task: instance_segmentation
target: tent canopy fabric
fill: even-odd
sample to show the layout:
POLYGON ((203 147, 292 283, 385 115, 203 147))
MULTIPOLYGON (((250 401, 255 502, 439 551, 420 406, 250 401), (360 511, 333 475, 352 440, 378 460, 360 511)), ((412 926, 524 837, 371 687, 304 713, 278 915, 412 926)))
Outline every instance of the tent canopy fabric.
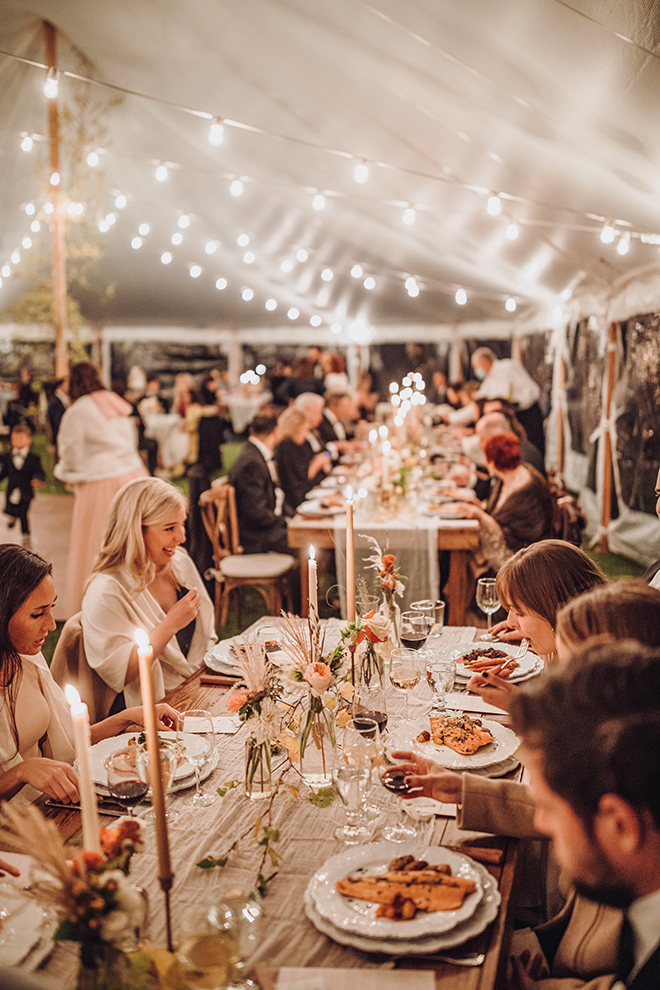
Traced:
POLYGON ((639 235, 660 234, 660 132, 655 123, 660 72, 658 5, 651 0, 370 0, 113 0, 99 5, 76 0, 3 0, 1 22, 0 89, 0 265, 12 268, 0 291, 0 308, 25 287, 29 256, 47 231, 47 102, 42 92, 45 70, 17 60, 11 54, 44 64, 44 18, 58 29, 58 67, 141 95, 130 95, 60 75, 60 110, 74 107, 85 124, 62 153, 62 197, 85 202, 86 214, 68 225, 75 246, 77 223, 101 255, 74 290, 87 320, 106 324, 289 329, 307 327, 319 316, 318 343, 331 342, 330 325, 361 320, 372 328, 481 327, 494 337, 550 327, 579 296, 603 313, 613 288, 626 297, 621 319, 642 310, 630 274, 645 271, 643 301, 659 301, 657 248, 639 235), (213 116, 225 121, 222 144, 207 140, 213 116), (599 240, 605 221, 614 221, 614 243, 599 240), (368 165, 368 182, 356 183, 353 172, 360 163, 368 165), (499 216, 488 215, 488 199, 501 193, 499 216), (112 212, 117 221, 103 234, 97 224, 112 212), (630 233, 630 252, 617 254, 619 240, 630 233), (85 162, 90 150, 100 155, 96 169, 85 162), (26 134, 35 140, 31 152, 20 150, 26 134), (162 163, 169 169, 164 182, 154 177, 162 163), (41 233, 30 234, 32 220, 41 219, 41 233), (519 228, 515 241, 506 235, 512 223, 519 228), (26 217, 24 205, 33 202, 37 213, 26 217), (455 301, 460 288, 467 294, 464 306, 455 301))

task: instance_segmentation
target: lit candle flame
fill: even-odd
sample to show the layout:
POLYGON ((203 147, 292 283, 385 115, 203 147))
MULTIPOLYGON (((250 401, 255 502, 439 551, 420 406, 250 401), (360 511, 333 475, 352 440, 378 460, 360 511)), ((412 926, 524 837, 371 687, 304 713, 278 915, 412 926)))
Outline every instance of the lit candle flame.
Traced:
POLYGON ((74 686, 67 684, 64 689, 68 701, 71 708, 71 713, 77 715, 82 714, 85 710, 86 707, 82 701, 78 692, 74 686))
POLYGON ((148 634, 143 629, 139 628, 135 630, 134 639, 138 647, 138 652, 144 655, 150 650, 150 644, 148 634))
POLYGON ((309 551, 309 559, 312 561, 316 560, 315 559, 315 550, 313 546, 310 546, 309 551))
POLYGON ((353 493, 350 484, 346 489, 346 500, 352 502, 353 497, 353 493))

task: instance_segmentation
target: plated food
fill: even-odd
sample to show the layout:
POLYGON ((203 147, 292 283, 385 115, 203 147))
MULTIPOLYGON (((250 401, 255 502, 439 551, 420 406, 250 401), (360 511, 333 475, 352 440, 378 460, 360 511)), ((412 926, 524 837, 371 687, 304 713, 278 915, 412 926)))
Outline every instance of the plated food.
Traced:
POLYGON ((519 644, 497 643, 492 645, 472 642, 452 646, 452 657, 456 662, 456 681, 464 684, 475 674, 487 672, 497 673, 515 683, 537 675, 543 668, 544 664, 541 657, 529 650, 521 659, 516 658, 520 649, 519 644), (504 664, 508 665, 502 670, 504 664))
POLYGON ((418 735, 416 741, 422 743, 432 742, 437 746, 445 746, 457 753, 464 756, 472 756, 481 748, 494 742, 494 736, 483 724, 482 720, 463 715, 434 717, 430 718, 431 728, 430 736, 426 730, 418 735))

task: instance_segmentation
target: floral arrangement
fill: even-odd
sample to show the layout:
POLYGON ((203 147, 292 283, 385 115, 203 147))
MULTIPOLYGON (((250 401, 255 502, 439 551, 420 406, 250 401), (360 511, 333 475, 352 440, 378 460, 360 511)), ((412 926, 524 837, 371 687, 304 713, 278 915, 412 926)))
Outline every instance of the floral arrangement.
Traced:
POLYGON ((365 539, 372 545, 372 555, 365 560, 366 567, 377 570, 380 589, 392 623, 394 634, 399 645, 399 632, 396 617, 397 606, 395 600, 395 596, 403 597, 405 588, 403 581, 403 577, 400 573, 400 568, 396 567, 396 556, 387 552, 383 553, 376 539, 365 535, 365 539))
POLYGON ((357 646, 364 644, 361 660, 361 675, 368 686, 376 671, 381 678, 383 671, 383 659, 374 647, 377 644, 386 642, 390 634, 390 619, 373 607, 367 614, 356 617, 355 621, 346 625, 341 634, 343 644, 351 653, 351 681, 356 684, 355 651, 357 646))

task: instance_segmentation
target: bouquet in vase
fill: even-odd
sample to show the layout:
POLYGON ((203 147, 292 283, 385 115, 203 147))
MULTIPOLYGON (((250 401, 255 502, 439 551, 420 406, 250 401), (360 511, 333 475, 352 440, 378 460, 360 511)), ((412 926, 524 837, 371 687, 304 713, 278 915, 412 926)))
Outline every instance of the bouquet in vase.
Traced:
POLYGON ((376 539, 372 537, 365 536, 366 540, 372 545, 372 555, 365 559, 366 567, 377 570, 379 586, 383 596, 383 600, 386 611, 391 623, 391 633, 393 641, 400 648, 400 638, 399 607, 395 600, 396 596, 402 597, 405 590, 400 568, 396 567, 396 556, 388 553, 383 553, 376 539))

